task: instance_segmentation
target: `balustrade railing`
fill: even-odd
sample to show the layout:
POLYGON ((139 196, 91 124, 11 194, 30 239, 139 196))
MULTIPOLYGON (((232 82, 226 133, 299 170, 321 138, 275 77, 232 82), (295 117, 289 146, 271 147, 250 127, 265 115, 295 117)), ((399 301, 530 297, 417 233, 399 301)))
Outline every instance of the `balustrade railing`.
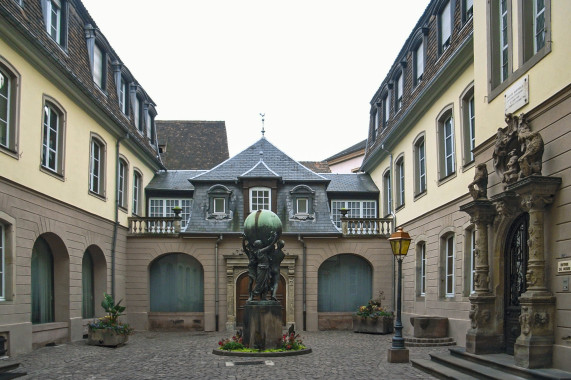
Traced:
POLYGON ((178 234, 181 229, 181 217, 128 217, 129 229, 129 235, 167 235, 178 234))
POLYGON ((392 230, 392 218, 358 218, 342 217, 341 220, 343 236, 360 237, 390 237, 392 230))

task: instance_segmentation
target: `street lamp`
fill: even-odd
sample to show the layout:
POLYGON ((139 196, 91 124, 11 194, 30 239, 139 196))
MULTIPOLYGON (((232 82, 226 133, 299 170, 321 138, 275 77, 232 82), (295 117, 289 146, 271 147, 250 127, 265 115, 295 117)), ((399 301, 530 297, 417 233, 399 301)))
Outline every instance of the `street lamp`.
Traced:
POLYGON ((408 251, 411 240, 412 240, 409 234, 400 227, 388 238, 392 251, 398 263, 398 275, 397 298, 397 316, 395 324, 395 334, 392 340, 392 346, 388 351, 388 362, 395 363, 409 362, 409 352, 407 348, 405 348, 404 339, 402 336, 401 305, 402 281, 402 262, 408 251))

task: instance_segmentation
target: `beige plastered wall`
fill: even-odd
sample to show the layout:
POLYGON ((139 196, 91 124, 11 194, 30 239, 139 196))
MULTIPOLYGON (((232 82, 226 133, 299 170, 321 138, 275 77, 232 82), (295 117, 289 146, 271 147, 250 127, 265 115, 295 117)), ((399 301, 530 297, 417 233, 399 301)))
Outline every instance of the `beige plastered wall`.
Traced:
MULTIPOLYGON (((146 238, 128 237, 126 290, 129 301, 128 320, 137 329, 149 329, 149 265, 157 258, 169 253, 182 253, 190 255, 200 262, 204 271, 204 298, 203 327, 205 331, 214 331, 216 311, 215 288, 217 280, 219 292, 218 312, 219 318, 219 330, 225 329, 229 306, 227 302, 227 268, 224 256, 241 255, 241 239, 234 235, 226 235, 218 244, 218 278, 216 278, 216 262, 215 257, 217 237, 207 238, 146 238)), ((318 270, 323 261, 337 254, 356 254, 371 264, 373 271, 373 280, 372 293, 376 296, 381 289, 385 293, 385 305, 392 305, 392 263, 393 257, 387 240, 380 239, 313 238, 305 237, 304 241, 307 249, 306 318, 306 329, 312 331, 318 330, 318 270)), ((285 243, 284 251, 287 256, 296 256, 295 272, 293 277, 294 293, 295 323, 298 330, 302 330, 303 312, 303 243, 294 237, 284 237, 285 243)), ((171 319, 179 318, 174 312, 171 319)), ((229 308, 235 312, 235 304, 229 308)))

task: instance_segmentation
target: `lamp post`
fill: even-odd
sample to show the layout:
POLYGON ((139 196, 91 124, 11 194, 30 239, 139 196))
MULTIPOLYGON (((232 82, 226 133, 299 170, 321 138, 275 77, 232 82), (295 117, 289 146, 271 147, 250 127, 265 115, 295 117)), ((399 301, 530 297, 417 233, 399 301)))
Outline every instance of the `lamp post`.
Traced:
POLYGON ((393 254, 398 262, 398 274, 397 297, 397 315, 395 325, 395 334, 392 340, 392 345, 388 352, 388 362, 395 363, 403 363, 409 361, 409 352, 407 348, 405 348, 404 341, 402 334, 401 308, 402 288, 402 262, 408 251, 411 240, 412 240, 409 234, 400 227, 390 236, 389 240, 393 254))

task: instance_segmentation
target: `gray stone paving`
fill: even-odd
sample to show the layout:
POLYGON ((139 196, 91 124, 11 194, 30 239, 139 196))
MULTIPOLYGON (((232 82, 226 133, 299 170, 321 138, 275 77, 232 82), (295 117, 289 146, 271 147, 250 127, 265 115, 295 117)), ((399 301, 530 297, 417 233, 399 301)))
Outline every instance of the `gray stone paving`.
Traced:
MULTIPOLYGON (((131 336, 128 344, 118 349, 87 346, 85 340, 57 346, 40 348, 28 354, 10 358, 21 362, 21 368, 29 374, 22 379, 81 379, 92 380, 115 379, 333 379, 423 379, 432 378, 408 364, 397 364, 387 363, 386 358, 392 335, 379 335, 359 334, 347 331, 326 331, 322 332, 300 332, 305 344, 314 350, 308 355, 267 359, 231 357, 213 355, 212 350, 221 338, 228 337, 228 333, 184 332, 138 332, 131 336), (240 365, 242 362, 269 360, 271 364, 240 365), (233 366, 227 366, 226 362, 238 362, 233 366)), ((433 347, 429 348, 411 347, 410 358, 428 358, 428 352, 445 352, 447 347, 433 347)))

